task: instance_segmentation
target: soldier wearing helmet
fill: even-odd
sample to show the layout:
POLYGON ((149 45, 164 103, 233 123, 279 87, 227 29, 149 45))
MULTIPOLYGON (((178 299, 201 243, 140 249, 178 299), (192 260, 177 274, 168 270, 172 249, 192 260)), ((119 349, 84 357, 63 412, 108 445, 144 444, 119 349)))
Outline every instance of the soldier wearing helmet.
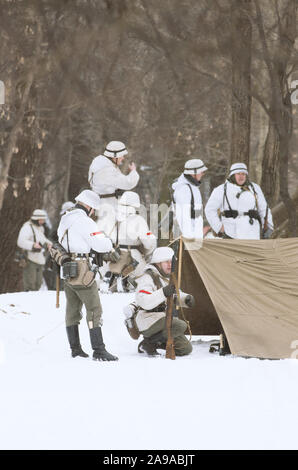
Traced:
POLYGON ((205 211, 206 217, 213 230, 219 237, 241 239, 251 239, 270 238, 273 231, 273 224, 272 215, 263 193, 259 185, 249 180, 247 166, 243 163, 235 163, 231 165, 228 177, 225 182, 214 189, 206 205, 205 211))
POLYGON ((74 208, 68 211, 62 216, 58 229, 58 238, 60 243, 68 254, 74 264, 74 274, 66 278, 64 284, 66 299, 66 329, 71 351, 72 357, 89 357, 81 348, 78 328, 81 318, 81 309, 84 304, 86 310, 86 314, 94 360, 113 361, 118 358, 106 351, 103 341, 101 326, 102 324, 102 309, 97 287, 95 280, 90 269, 89 256, 91 249, 98 253, 104 253, 112 251, 112 242, 98 228, 96 224, 91 218, 94 212, 100 206, 100 198, 96 193, 90 190, 84 190, 75 198, 76 204, 74 208))
POLYGON ((45 235, 44 225, 47 218, 47 213, 41 209, 35 209, 32 214, 30 219, 23 224, 19 233, 17 241, 17 246, 23 250, 26 254, 26 260, 23 264, 23 286, 25 291, 36 291, 40 289, 43 277, 43 269, 46 261, 45 254, 45 248, 50 248, 52 244, 50 240, 45 235))
POLYGON ((138 183, 139 177, 135 163, 130 163, 128 167, 130 172, 127 175, 123 174, 120 168, 125 158, 128 154, 127 148, 123 142, 117 141, 112 141, 107 144, 104 153, 94 158, 89 168, 88 179, 91 189, 99 195, 101 199, 101 206, 97 213, 101 228, 106 234, 113 228, 116 218, 116 212, 117 200, 124 191, 134 189, 138 183))
POLYGON ((185 163, 183 172, 176 181, 172 184, 175 217, 182 235, 186 238, 191 239, 202 239, 205 234, 209 229, 209 227, 203 229, 203 208, 202 199, 199 187, 201 183, 201 180, 208 168, 205 165, 201 159, 191 159, 185 163))

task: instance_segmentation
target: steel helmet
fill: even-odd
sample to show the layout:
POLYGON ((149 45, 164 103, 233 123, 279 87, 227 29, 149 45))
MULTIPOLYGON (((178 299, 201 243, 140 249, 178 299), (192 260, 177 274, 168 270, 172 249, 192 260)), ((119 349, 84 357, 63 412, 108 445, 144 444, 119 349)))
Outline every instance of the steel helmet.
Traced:
POLYGON ((173 249, 169 247, 159 247, 155 249, 152 255, 151 262, 152 264, 172 260, 174 253, 173 249))
POLYGON ((75 199, 76 202, 80 202, 85 204, 92 208, 97 210, 99 208, 100 204, 100 198, 98 194, 91 190, 83 190, 75 199))
POLYGON ((209 169, 205 166, 205 165, 202 160, 198 159, 191 159, 186 162, 184 166, 184 174, 189 175, 195 175, 203 172, 209 169))
POLYGON ((35 209, 32 214, 31 219, 34 220, 45 220, 47 219, 47 215, 46 211, 45 211, 41 209, 35 209))
POLYGON ((129 206, 137 208, 141 207, 140 206, 140 199, 139 195, 135 192, 131 191, 125 191, 121 197, 118 202, 118 204, 125 206, 129 206))
POLYGON ((109 158, 118 158, 124 156, 128 154, 128 152, 124 143, 119 141, 112 141, 107 144, 103 155, 109 158))
POLYGON ((247 166, 245 163, 235 163, 231 165, 229 173, 229 177, 230 177, 235 174, 240 173, 244 173, 248 175, 248 171, 247 166))

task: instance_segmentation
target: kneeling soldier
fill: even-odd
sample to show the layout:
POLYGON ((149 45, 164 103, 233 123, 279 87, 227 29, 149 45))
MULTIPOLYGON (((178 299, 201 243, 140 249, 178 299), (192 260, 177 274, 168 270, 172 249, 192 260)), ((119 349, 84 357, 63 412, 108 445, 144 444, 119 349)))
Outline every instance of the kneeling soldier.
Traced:
POLYGON ((91 190, 83 190, 75 199, 77 203, 74 208, 63 215, 58 228, 58 240, 70 257, 71 261, 63 265, 65 283, 66 307, 66 330, 73 357, 79 356, 84 357, 89 357, 82 349, 80 342, 78 325, 81 319, 81 309, 83 304, 85 305, 92 349, 94 350, 93 355, 93 360, 113 361, 119 359, 106 351, 101 331, 102 319, 102 309, 97 287, 94 279, 95 275, 89 268, 89 254, 91 249, 100 253, 109 252, 113 249, 111 240, 98 230, 97 224, 90 218, 101 202, 99 196, 91 190), (70 270, 66 277, 66 264, 70 270))
MULTIPOLYGON (((154 250, 150 264, 145 267, 144 273, 141 277, 137 279, 138 286, 136 296, 136 303, 139 309, 136 318, 136 323, 138 328, 144 339, 139 345, 138 349, 140 353, 144 352, 150 355, 157 355, 157 348, 165 349, 167 340, 166 317, 166 302, 168 297, 174 294, 174 288, 169 282, 169 278, 171 271, 171 265, 174 252, 170 247, 159 247, 154 250)), ((186 322, 174 316, 172 323, 172 334, 174 341, 175 355, 180 356, 190 354, 192 350, 192 346, 190 342, 184 334, 186 330, 187 326, 186 322)), ((194 305, 194 297, 180 291, 181 307, 190 307, 194 305)))

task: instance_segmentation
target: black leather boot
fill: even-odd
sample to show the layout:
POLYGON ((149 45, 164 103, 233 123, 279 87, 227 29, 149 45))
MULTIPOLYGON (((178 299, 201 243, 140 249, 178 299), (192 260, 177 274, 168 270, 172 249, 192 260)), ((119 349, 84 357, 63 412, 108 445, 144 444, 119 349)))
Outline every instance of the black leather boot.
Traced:
POLYGON ((71 352, 72 357, 78 357, 76 356, 85 357, 89 357, 82 349, 80 342, 78 325, 67 326, 66 328, 69 344, 70 344, 71 352))
POLYGON ((101 327, 94 327, 96 328, 89 329, 91 344, 93 350, 94 350, 93 354, 93 358, 94 360, 105 361, 117 361, 118 357, 115 356, 106 351, 105 346, 103 342, 102 332, 101 327))
POLYGON ((151 338, 144 338, 138 346, 138 352, 147 354, 149 356, 158 356, 159 354, 157 350, 157 345, 155 342, 151 341, 151 338))
POLYGON ((219 355, 221 356, 230 355, 231 353, 231 352, 227 339, 226 335, 223 333, 224 334, 220 335, 220 340, 219 355))

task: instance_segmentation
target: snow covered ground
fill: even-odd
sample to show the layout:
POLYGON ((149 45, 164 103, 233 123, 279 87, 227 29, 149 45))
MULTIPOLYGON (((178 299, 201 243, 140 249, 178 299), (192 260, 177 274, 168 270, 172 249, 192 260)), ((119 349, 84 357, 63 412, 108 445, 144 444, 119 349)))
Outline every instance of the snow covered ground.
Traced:
MULTIPOLYGON (((109 351, 119 356, 119 362, 105 363, 80 358, 72 359, 68 347, 64 324, 65 296, 61 293, 59 310, 55 308, 55 292, 41 291, 28 293, 0 294, 0 449, 68 449, 123 450, 156 449, 188 450, 213 449, 298 449, 296 426, 298 415, 297 397, 298 381, 298 361, 294 359, 275 361, 218 356, 208 353, 210 343, 194 338, 194 350, 192 355, 171 361, 164 358, 146 358, 137 353, 137 342, 129 337, 123 322, 122 308, 133 298, 133 294, 101 295, 104 312, 104 338, 109 351)), ((79 329, 84 350, 91 353, 87 326, 84 318, 79 329)))

